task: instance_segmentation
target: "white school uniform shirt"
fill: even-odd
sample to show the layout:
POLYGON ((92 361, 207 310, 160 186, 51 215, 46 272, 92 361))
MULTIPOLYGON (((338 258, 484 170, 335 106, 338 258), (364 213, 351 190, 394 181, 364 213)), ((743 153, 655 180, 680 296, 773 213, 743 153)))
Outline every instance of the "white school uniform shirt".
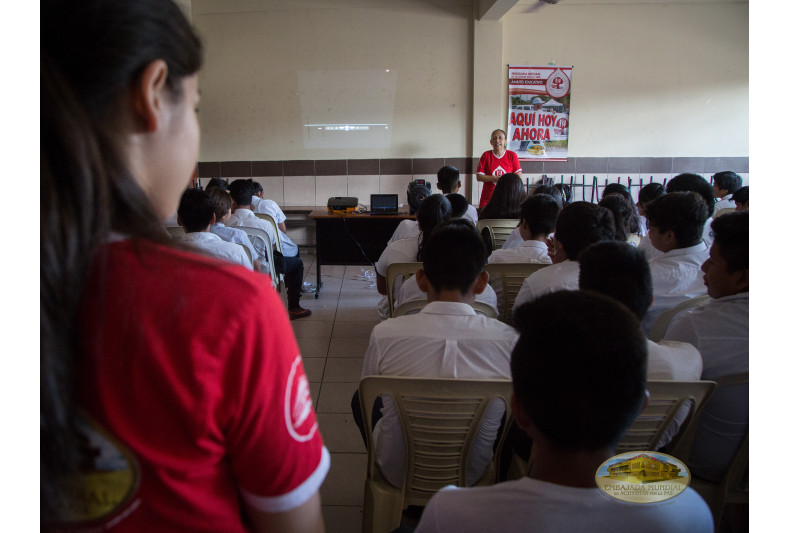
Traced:
MULTIPOLYGON (((438 301, 429 303, 420 313, 389 319, 374 327, 363 363, 362 377, 373 375, 437 378, 490 379, 510 379, 510 354, 519 337, 516 330, 500 321, 476 314, 472 307, 464 303, 438 301)), ((401 486, 405 474, 406 454, 402 432, 392 397, 384 396, 383 400, 382 417, 374 428, 373 437, 376 448, 376 460, 383 474, 393 485, 401 486)), ((501 402, 494 402, 486 411, 467 466, 467 479, 474 483, 483 475, 492 457, 492 449, 505 407, 501 402)))
POLYGON ((515 248, 521 245, 524 241, 521 235, 518 226, 512 230, 510 234, 501 248, 502 249, 508 249, 515 248))
MULTIPOLYGON (((675 316, 668 328, 665 339, 691 343, 699 349, 703 362, 702 379, 715 379, 725 376, 749 371, 749 293, 745 292, 712 300, 704 304, 682 312, 675 316)), ((707 479, 717 480, 725 470, 747 431, 749 416, 748 385, 729 387, 716 392, 701 415, 696 438, 688 464, 696 474, 707 479)))
POLYGON ((474 206, 470 204, 467 209, 463 217, 469 220, 476 226, 478 219, 478 211, 474 206))
POLYGON ((226 225, 220 221, 210 226, 210 232, 218 236, 224 241, 243 245, 251 251, 253 261, 258 260, 261 256, 252 244, 247 234, 242 230, 237 228, 224 226, 226 225))
POLYGON ((686 300, 706 294, 707 290, 703 280, 703 273, 700 266, 709 258, 709 249, 707 244, 701 242, 691 247, 675 249, 665 253, 649 261, 653 285, 653 303, 648 310, 642 322, 644 331, 649 333, 651 327, 662 312, 675 306, 686 300))
MULTIPOLYGON (((427 293, 421 291, 416 281, 416 276, 412 276, 401 285, 395 304, 395 307, 404 303, 415 300, 427 299, 427 293)), ((491 285, 487 284, 484 290, 481 294, 476 295, 475 300, 486 304, 497 310, 497 294, 491 285)))
POLYGON ((732 198, 732 194, 729 194, 716 201, 714 205, 714 216, 720 209, 727 208, 736 208, 735 202, 732 198))
POLYGON ((514 302, 513 310, 526 303, 533 300, 542 295, 552 292, 563 290, 578 290, 579 286, 579 262, 568 259, 559 263, 548 266, 537 271, 532 274, 525 279, 514 302))
POLYGON ((286 216, 278 204, 272 200, 268 199, 263 199, 253 196, 252 209, 255 213, 269 214, 275 221, 277 225, 286 221, 286 216))
POLYGON ((223 241, 220 237, 210 232, 194 232, 187 233, 181 237, 181 241, 188 243, 207 252, 216 258, 241 265, 251 270, 253 269, 249 258, 239 244, 232 243, 223 241))
POLYGON ((269 222, 258 217, 250 209, 236 209, 227 222, 227 226, 236 227, 240 226, 257 228, 264 230, 269 236, 273 245, 276 243, 276 236, 275 231, 279 232, 283 249, 282 252, 285 257, 295 257, 298 253, 298 247, 283 233, 276 228, 269 222))
POLYGON ((398 240, 416 237, 419 235, 420 231, 417 220, 406 219, 400 222, 387 244, 390 244, 398 240))
MULTIPOLYGON (((389 244, 385 249, 376 264, 375 269, 378 275, 386 278, 386 271, 388 266, 393 263, 412 262, 416 262, 420 236, 418 236, 397 240, 389 244)), ((389 310, 388 297, 384 295, 377 306, 381 320, 389 319, 389 310)), ((396 280, 393 288, 394 292, 393 297, 398 295, 402 281, 396 280)))

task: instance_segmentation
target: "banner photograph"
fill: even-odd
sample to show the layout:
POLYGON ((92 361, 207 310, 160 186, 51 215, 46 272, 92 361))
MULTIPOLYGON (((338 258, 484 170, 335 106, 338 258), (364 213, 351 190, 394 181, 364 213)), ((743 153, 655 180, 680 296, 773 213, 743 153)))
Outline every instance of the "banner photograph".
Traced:
POLYGON ((567 161, 570 101, 570 93, 572 66, 511 66, 509 68, 509 99, 507 138, 507 149, 515 152, 520 160, 567 161))

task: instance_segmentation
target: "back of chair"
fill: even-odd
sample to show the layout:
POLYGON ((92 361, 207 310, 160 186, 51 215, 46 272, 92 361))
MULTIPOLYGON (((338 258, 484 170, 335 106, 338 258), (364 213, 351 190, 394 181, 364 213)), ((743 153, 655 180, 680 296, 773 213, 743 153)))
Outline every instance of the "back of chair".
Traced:
MULTIPOLYGON (((391 317, 397 317, 419 313, 428 303, 428 301, 423 299, 406 302, 395 307, 391 317)), ((477 314, 486 316, 490 318, 497 318, 497 310, 493 308, 489 305, 482 302, 474 301, 472 306, 477 314)))
POLYGON ((254 213, 259 218, 265 220, 272 224, 274 229, 275 237, 275 242, 271 244, 276 247, 275 249, 282 253, 282 247, 278 225, 276 223, 273 217, 267 214, 261 213, 254 213))
MULTIPOLYGON (((638 416, 621 440, 617 447, 617 454, 633 451, 643 451, 654 450, 678 411, 684 408, 684 404, 689 401, 689 410, 684 422, 672 440, 666 447, 666 452, 684 462, 688 460, 700 413, 716 388, 716 383, 712 381, 682 382, 674 381, 647 381, 647 388, 650 395, 648 404, 638 416)), ((615 382, 610 386, 616 386, 615 382)))
POLYGON ((416 273, 417 269, 422 268, 422 262, 408 262, 404 263, 393 263, 388 266, 385 274, 388 294, 387 292, 389 307, 389 315, 392 317, 394 313, 394 302, 396 297, 395 293, 395 282, 399 278, 405 281, 416 273))
POLYGON ((503 246, 513 229, 517 227, 520 221, 517 219, 483 219, 477 221, 477 227, 484 239, 488 237, 488 241, 492 246, 489 251, 499 249, 503 246))
POLYGON ((185 232, 182 226, 169 226, 165 228, 171 236, 171 237, 176 238, 185 235, 185 232))
POLYGON ((252 250, 251 250, 246 246, 242 244, 238 243, 233 243, 239 245, 245 253, 251 264, 252 264, 253 259, 252 258, 252 250))
POLYGON ((676 314, 682 311, 705 303, 711 299, 709 295, 702 295, 685 301, 672 308, 666 310, 659 315, 650 331, 649 339, 654 342, 658 342, 662 340, 670 323, 676 314))
MULTIPOLYGON (((381 395, 389 395, 393 398, 402 427, 408 455, 406 476, 403 487, 403 510, 409 505, 425 505, 433 494, 447 485, 467 486, 466 475, 467 459, 485 411, 491 402, 499 399, 505 403, 506 419, 510 414, 509 401, 513 385, 507 380, 440 379, 370 376, 362 380, 359 387, 360 399, 369 449, 367 477, 369 481, 379 478, 375 462, 376 452, 370 424, 374 400, 381 395)), ((494 483, 493 465, 477 485, 494 483)))
POLYGON ((270 275, 272 280, 273 286, 278 286, 279 280, 274 267, 274 258, 271 240, 268 233, 258 228, 240 226, 237 228, 244 231, 248 236, 252 244, 256 250, 264 259, 268 266, 270 275))
POLYGON ((503 293, 501 303, 502 312, 498 319, 510 325, 512 318, 512 312, 514 303, 516 298, 525 278, 544 267, 549 266, 549 264, 535 263, 495 263, 486 265, 485 269, 489 274, 490 279, 496 278, 501 280, 503 293))

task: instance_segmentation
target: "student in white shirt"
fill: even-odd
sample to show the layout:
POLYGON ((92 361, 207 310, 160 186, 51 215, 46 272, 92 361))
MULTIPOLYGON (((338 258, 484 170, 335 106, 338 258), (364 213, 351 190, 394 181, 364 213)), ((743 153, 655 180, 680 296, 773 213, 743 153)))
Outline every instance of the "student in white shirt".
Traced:
POLYGON ((197 189, 186 189, 182 195, 177 212, 178 224, 184 228, 185 234, 180 241, 188 243, 200 249, 217 258, 244 266, 249 269, 253 269, 252 263, 240 245, 224 241, 218 236, 210 232, 210 225, 216 221, 213 202, 205 191, 197 189))
POLYGON ((266 260, 253 245, 246 232, 240 229, 232 227, 227 227, 225 224, 231 215, 232 200, 227 192, 218 187, 213 187, 205 189, 212 202, 214 208, 215 222, 211 224, 210 229, 211 232, 227 242, 239 244, 249 250, 253 261, 253 267, 257 271, 268 273, 269 269, 266 260))
POLYGON ((578 290, 578 280, 579 268, 577 257, 586 247, 597 242, 614 240, 614 227, 613 216, 609 210, 589 202, 579 201, 571 204, 560 212, 557 220, 555 236, 553 243, 554 253, 551 257, 554 264, 540 269, 525 279, 514 302, 514 310, 525 303, 533 300, 542 294, 560 290, 578 290))
POLYGON ((738 212, 748 211, 749 207, 749 186, 744 186, 739 189, 732 195, 732 199, 735 204, 735 211, 738 212))
POLYGON ((638 248, 644 252, 647 259, 649 260, 663 253, 654 248, 647 237, 648 228, 647 225, 647 219, 645 215, 645 207, 649 202, 658 197, 666 194, 666 190, 662 184, 655 182, 651 182, 640 189, 638 196, 638 201, 636 205, 639 215, 640 229, 640 233, 643 237, 640 241, 638 248))
POLYGON ((714 214, 724 208, 735 208, 735 202, 731 196, 742 187, 742 177, 735 173, 730 171, 723 171, 714 174, 712 178, 713 180, 713 191, 717 200, 714 206, 714 214))
POLYGON ((647 205, 647 215, 649 227, 648 236, 653 246, 663 253, 650 261, 653 284, 654 301, 643 320, 644 332, 649 332, 656 319, 662 312, 679 304, 688 299, 703 295, 706 291, 700 266, 708 258, 709 252, 707 244, 701 238, 704 225, 709 211, 705 201, 699 194, 692 192, 676 192, 669 193, 654 200, 647 205))
POLYGON ((676 176, 669 180, 666 185, 666 192, 696 192, 703 198, 708 208, 708 217, 703 228, 702 237, 703 240, 709 247, 712 243, 712 238, 710 232, 710 226, 715 207, 715 196, 712 185, 700 175, 689 173, 684 173, 676 176))
POLYGON ((457 533, 489 531, 500 533, 531 531, 583 531, 592 533, 633 532, 636 523, 643 532, 680 531, 698 533, 713 533, 713 518, 705 502, 691 487, 670 501, 654 504, 621 502, 608 496, 596 485, 596 474, 601 464, 613 457, 619 440, 646 403, 646 376, 647 348, 638 320, 631 311, 609 297, 588 291, 563 291, 543 296, 520 309, 516 316, 520 336, 511 356, 513 385, 512 410, 515 421, 532 439, 531 465, 527 477, 480 488, 444 488, 434 495, 426 506, 417 528, 416 533, 452 532, 457 533), (552 324, 563 329, 559 336, 552 324))
MULTIPOLYGON (((471 304, 487 285, 488 275, 483 269, 486 257, 486 249, 480 234, 464 219, 441 224, 428 238, 422 251, 423 268, 414 275, 421 290, 427 293, 428 305, 417 314, 388 319, 373 329, 363 365, 362 376, 379 375, 414 377, 504 379, 510 379, 510 353, 517 340, 517 333, 513 328, 497 320, 476 314, 471 304)), ((377 463, 385 477, 395 486, 401 486, 405 474, 406 452, 400 426, 392 399, 384 396, 381 420, 373 420, 377 463)), ((473 483, 483 475, 492 458, 492 449, 505 407, 501 402, 490 406, 484 417, 467 470, 468 479, 473 483)), ((357 399, 352 399, 352 407, 358 426, 363 427, 357 399)))
MULTIPOLYGON (((566 199, 568 194, 563 187, 558 186, 540 185, 529 190, 529 195, 534 196, 538 194, 546 194, 553 198, 557 203, 561 209, 570 204, 566 199)), ((501 249, 506 249, 517 248, 522 244, 524 240, 521 235, 519 227, 515 227, 503 245, 501 249)))
MULTIPOLYGON (((461 187, 460 174, 457 168, 452 166, 443 166, 437 173, 437 187, 441 190, 444 195, 457 194, 461 187)), ((462 215, 476 225, 478 218, 478 213, 476 208, 472 205, 467 203, 466 211, 462 215)))
MULTIPOLYGON (((702 378, 715 380, 720 377, 749 371, 749 223, 748 212, 723 214, 712 222, 714 241, 710 251, 710 258, 701 265, 708 294, 713 300, 705 304, 680 313, 671 321, 664 339, 690 342, 701 351, 703 362, 702 378)), ((694 475, 715 481, 719 480, 741 442, 748 427, 748 385, 717 390, 701 415, 696 438, 688 464, 694 475)))

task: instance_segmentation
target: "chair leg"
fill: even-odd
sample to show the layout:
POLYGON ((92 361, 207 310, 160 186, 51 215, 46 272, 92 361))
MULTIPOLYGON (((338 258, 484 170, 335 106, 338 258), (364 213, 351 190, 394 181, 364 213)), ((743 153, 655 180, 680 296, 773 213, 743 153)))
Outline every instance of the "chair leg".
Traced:
POLYGON ((404 499, 403 491, 381 482, 373 481, 367 479, 365 485, 363 516, 363 533, 390 533, 400 526, 402 516, 404 499))

